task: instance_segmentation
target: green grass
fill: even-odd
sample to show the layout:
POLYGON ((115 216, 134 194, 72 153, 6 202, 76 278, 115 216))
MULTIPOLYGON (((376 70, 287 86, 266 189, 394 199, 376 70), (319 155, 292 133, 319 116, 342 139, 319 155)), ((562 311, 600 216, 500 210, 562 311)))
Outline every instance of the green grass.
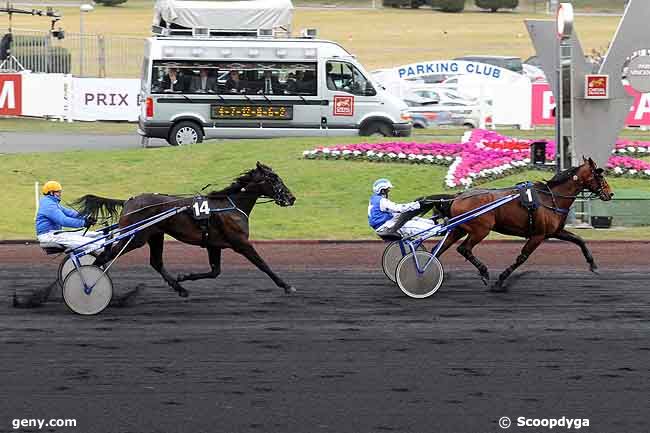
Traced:
MULTIPOLYGON (((144 192, 193 193, 209 182, 223 187, 241 172, 250 168, 259 160, 271 165, 282 177, 298 199, 293 208, 281 208, 269 203, 255 208, 252 219, 252 235, 254 239, 375 239, 367 225, 366 212, 370 186, 377 177, 389 177, 396 186, 392 199, 405 202, 421 195, 442 192, 446 167, 402 164, 384 164, 354 161, 302 160, 302 151, 321 145, 366 141, 361 137, 345 137, 335 139, 305 138, 262 140, 214 141, 190 147, 109 151, 74 151, 61 153, 4 155, 0 159, 0 181, 4 186, 4 205, 0 210, 0 239, 33 238, 34 194, 34 180, 58 179, 65 186, 64 200, 69 202, 83 194, 92 193, 109 197, 126 198, 144 192)), ((548 177, 548 172, 526 171, 488 184, 492 187, 508 186, 522 180, 536 180, 548 177)), ((650 182, 630 179, 610 179, 614 190, 635 190, 646 194, 650 192, 650 182)), ((631 231, 595 231, 588 236, 626 238, 648 237, 650 231, 635 229, 631 231)), ((441 141, 457 141, 461 131, 447 130, 435 139, 441 141)), ((415 136, 416 141, 430 141, 431 136, 415 136)))

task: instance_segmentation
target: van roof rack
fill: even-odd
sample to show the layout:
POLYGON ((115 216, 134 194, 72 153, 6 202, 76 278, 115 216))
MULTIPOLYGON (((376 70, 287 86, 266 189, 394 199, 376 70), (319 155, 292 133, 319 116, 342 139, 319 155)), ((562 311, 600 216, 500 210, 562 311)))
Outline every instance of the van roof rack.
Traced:
POLYGON ((287 38, 291 37, 291 31, 284 29, 212 29, 204 27, 186 28, 181 28, 174 26, 171 28, 153 25, 152 28, 152 34, 156 37, 173 37, 206 38, 229 38, 234 37, 257 38, 287 38))

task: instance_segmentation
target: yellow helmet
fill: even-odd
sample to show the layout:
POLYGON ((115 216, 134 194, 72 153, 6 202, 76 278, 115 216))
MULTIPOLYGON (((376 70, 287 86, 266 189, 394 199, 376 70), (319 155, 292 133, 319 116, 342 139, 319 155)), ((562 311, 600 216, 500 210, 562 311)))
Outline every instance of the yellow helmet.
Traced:
POLYGON ((60 183, 56 181, 48 181, 43 185, 42 189, 42 193, 45 195, 50 194, 48 193, 53 192, 62 191, 62 187, 60 183))

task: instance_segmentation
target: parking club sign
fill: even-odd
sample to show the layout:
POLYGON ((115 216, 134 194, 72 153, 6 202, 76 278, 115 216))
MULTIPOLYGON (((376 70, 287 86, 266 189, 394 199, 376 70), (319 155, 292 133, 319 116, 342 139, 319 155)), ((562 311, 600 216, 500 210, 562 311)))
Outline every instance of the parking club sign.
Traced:
POLYGON ((585 98, 590 99, 609 99, 609 76, 600 74, 589 74, 585 76, 585 98))

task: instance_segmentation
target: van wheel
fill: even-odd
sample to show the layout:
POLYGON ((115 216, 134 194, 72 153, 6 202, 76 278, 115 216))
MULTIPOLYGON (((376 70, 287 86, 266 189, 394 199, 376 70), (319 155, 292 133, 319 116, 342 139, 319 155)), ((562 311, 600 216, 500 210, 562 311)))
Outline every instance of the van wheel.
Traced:
POLYGON ((173 146, 180 146, 201 143, 203 140, 203 134, 202 130, 195 122, 187 121, 182 121, 175 125, 170 132, 169 143, 173 146))
POLYGON ((475 128, 473 124, 469 123, 466 123, 463 125, 465 129, 469 129, 470 130, 475 128))
POLYGON ((360 135, 365 136, 379 136, 388 137, 392 136, 392 128, 387 124, 383 122, 372 122, 362 131, 360 135))

